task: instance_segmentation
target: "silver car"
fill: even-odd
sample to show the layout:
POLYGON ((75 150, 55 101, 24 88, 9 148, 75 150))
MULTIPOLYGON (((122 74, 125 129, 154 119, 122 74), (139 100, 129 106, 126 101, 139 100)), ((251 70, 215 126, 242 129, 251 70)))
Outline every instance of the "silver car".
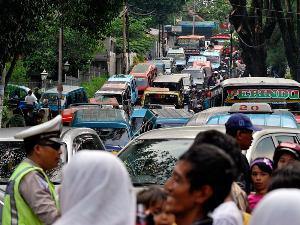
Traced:
MULTIPOLYGON (((217 130, 221 132, 225 132, 225 125, 204 125, 202 126, 192 126, 168 128, 152 130, 139 136, 130 142, 123 150, 119 152, 118 156, 125 164, 130 174, 132 181, 135 186, 143 186, 153 184, 164 184, 166 180, 170 175, 177 160, 192 144, 197 134, 200 132, 213 129, 217 130)), ((300 130, 296 129, 271 127, 263 127, 263 130, 255 132, 253 136, 253 142, 249 149, 245 154, 249 162, 257 157, 261 157, 264 156, 272 159, 275 148, 280 142, 290 141, 291 142, 300 143, 300 130)))
MULTIPOLYGON (((72 155, 79 151, 84 149, 95 150, 106 150, 101 140, 95 131, 89 128, 78 128, 64 127, 61 136, 62 141, 65 143, 61 157, 61 165, 55 170, 50 172, 53 181, 59 182, 60 178, 60 167, 64 164, 68 162, 72 159, 72 155)), ((0 129, 0 180, 1 184, 5 183, 8 179, 12 173, 15 167, 22 161, 25 156, 25 152, 23 150, 23 141, 14 138, 13 136, 17 133, 28 128, 24 127, 14 127, 12 128, 4 128, 0 129)))

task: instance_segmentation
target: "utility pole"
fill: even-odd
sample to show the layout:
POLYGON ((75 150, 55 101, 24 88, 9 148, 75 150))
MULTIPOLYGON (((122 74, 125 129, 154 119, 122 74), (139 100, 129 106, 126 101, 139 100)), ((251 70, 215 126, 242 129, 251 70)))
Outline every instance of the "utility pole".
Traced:
POLYGON ((195 32, 195 12, 196 14, 195 9, 195 0, 193 2, 193 28, 192 33, 194 36, 195 32))
POLYGON ((59 30, 59 49, 58 66, 58 83, 57 88, 58 94, 57 98, 58 102, 58 114, 60 114, 61 106, 61 101, 63 88, 62 83, 62 70, 63 52, 63 29, 61 25, 61 28, 59 30))
MULTIPOLYGON (((125 18, 126 16, 126 32, 127 48, 128 60, 127 64, 129 69, 130 66, 130 51, 129 36, 129 27, 130 23, 129 21, 129 17, 128 6, 126 12, 125 18)), ((126 1, 126 7, 128 4, 128 0, 124 0, 126 1)), ((126 75, 128 72, 130 71, 126 71, 126 75)))
POLYGON ((124 0, 123 18, 123 60, 122 73, 125 74, 127 73, 127 64, 128 62, 126 54, 127 52, 127 31, 126 27, 127 21, 126 23, 127 16, 126 16, 128 8, 127 10, 127 0, 124 0))

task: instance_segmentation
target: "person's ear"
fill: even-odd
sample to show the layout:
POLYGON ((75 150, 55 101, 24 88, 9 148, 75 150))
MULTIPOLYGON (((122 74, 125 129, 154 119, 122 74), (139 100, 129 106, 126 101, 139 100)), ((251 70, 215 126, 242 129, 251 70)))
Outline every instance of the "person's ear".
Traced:
POLYGON ((208 199, 212 197, 213 193, 213 190, 211 186, 209 185, 205 185, 203 186, 198 190, 194 191, 194 198, 196 203, 198 204, 202 204, 208 200, 208 199))
POLYGON ((33 151, 35 154, 40 155, 42 150, 41 145, 37 144, 35 146, 34 144, 33 151))
POLYGON ((241 140, 241 136, 242 132, 241 130, 237 130, 236 136, 236 140, 239 141, 241 140))

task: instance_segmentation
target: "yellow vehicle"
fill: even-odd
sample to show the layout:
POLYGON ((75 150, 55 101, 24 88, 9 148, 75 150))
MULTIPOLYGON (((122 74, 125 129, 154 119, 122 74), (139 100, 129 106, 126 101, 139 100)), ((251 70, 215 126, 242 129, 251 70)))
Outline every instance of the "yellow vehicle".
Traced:
POLYGON ((174 91, 170 91, 169 88, 160 88, 150 87, 146 89, 142 98, 142 102, 141 103, 142 107, 147 108, 183 108, 184 104, 183 103, 183 98, 180 94, 179 92, 174 91))

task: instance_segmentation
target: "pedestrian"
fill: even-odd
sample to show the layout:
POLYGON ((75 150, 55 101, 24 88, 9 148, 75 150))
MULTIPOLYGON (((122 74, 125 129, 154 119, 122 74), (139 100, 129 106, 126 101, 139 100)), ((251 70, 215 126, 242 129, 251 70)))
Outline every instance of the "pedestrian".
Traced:
POLYGON ((136 200, 135 193, 133 189, 129 175, 122 161, 112 154, 107 152, 87 150, 83 150, 76 154, 68 164, 64 167, 60 195, 61 217, 54 225, 130 225, 135 225, 135 218, 136 200))
POLYGON ((36 87, 34 88, 34 92, 33 92, 35 96, 38 100, 41 98, 41 93, 40 95, 39 89, 40 88, 36 87))
MULTIPOLYGON (((247 205, 247 196, 245 192, 240 189, 238 185, 233 184, 230 194, 226 197, 225 201, 216 208, 211 215, 212 215, 214 221, 213 222, 214 225, 242 225, 244 213, 241 211, 246 211, 247 205)), ((235 165, 236 171, 234 178, 235 181, 241 172, 240 153, 239 147, 234 139, 230 136, 222 133, 216 130, 207 130, 209 131, 200 132, 196 137, 194 141, 193 145, 208 144, 214 145, 222 150, 230 156, 233 161, 235 165)))
POLYGON ((269 159, 264 157, 260 157, 258 158, 257 158, 253 161, 252 162, 250 166, 251 175, 251 179, 255 190, 255 192, 250 193, 248 196, 249 208, 249 212, 251 213, 257 204, 257 203, 261 201, 261 200, 267 192, 269 183, 270 182, 273 170, 273 162, 269 159))
POLYGON ((282 189, 274 190, 267 194, 257 206, 252 214, 252 218, 249 225, 299 225, 300 217, 299 209, 300 207, 300 189, 282 189))
POLYGON ((37 98, 33 95, 32 90, 29 90, 27 96, 25 98, 25 103, 28 105, 33 107, 37 101, 37 98))
MULTIPOLYGON (((225 124, 226 131, 226 135, 227 134, 233 137, 237 142, 240 148, 240 150, 248 150, 253 140, 253 132, 261 130, 261 129, 253 125, 249 117, 244 114, 240 113, 234 113, 228 120, 225 124)), ((240 158, 242 166, 242 173, 240 177, 238 178, 238 182, 242 189, 248 194, 250 193, 251 184, 250 173, 250 167, 247 159, 245 155, 240 152, 240 158)))
POLYGON ((58 166, 62 152, 61 149, 62 142, 60 140, 60 136, 62 128, 62 116, 57 116, 56 118, 43 124, 32 127, 16 134, 15 139, 24 139, 24 149, 26 153, 26 158, 17 167, 10 178, 6 189, 6 193, 4 199, 4 204, 2 218, 2 224, 5 225, 15 224, 30 225, 36 225, 43 224, 48 225, 53 224, 59 215, 57 198, 54 186, 49 179, 45 172, 58 166))
POLYGON ((171 177, 165 182, 165 188, 168 194, 166 206, 167 211, 174 214, 177 225, 212 225, 213 221, 209 214, 211 212, 220 204, 221 204, 228 195, 230 191, 234 175, 234 166, 232 160, 226 153, 215 146, 206 144, 199 145, 192 145, 179 159, 176 164, 171 177))
POLYGON ((171 213, 166 211, 166 204, 167 194, 165 190, 159 186, 157 186, 153 185, 139 192, 137 196, 137 205, 142 204, 144 208, 146 216, 147 225, 153 224, 156 225, 170 225, 174 224, 175 220, 175 216, 171 213))
POLYGON ((279 168, 279 169, 284 167, 295 160, 300 161, 300 147, 298 144, 286 142, 281 142, 276 148, 273 156, 274 168, 275 169, 279 168))
POLYGON ((286 166, 280 169, 275 170, 272 176, 272 178, 268 187, 268 192, 269 192, 276 189, 285 188, 296 188, 300 189, 300 163, 299 161, 296 161, 292 162, 286 166))

